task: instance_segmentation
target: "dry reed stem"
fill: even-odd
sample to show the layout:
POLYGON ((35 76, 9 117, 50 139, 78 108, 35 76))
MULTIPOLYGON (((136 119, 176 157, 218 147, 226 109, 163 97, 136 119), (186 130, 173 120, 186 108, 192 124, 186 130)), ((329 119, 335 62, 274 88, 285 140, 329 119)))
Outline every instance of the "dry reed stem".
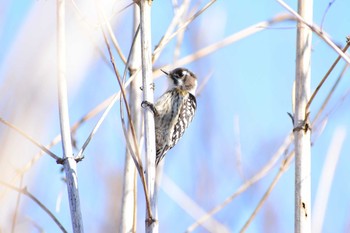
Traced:
MULTIPOLYGON (((130 123, 130 127, 133 140, 132 139, 133 144, 133 148, 131 145, 131 142, 130 142, 124 120, 122 117, 122 111, 121 114, 121 118, 123 125, 123 132, 124 132, 129 151, 130 151, 133 158, 138 171, 142 182, 145 195, 147 211, 151 213, 150 199, 148 193, 148 188, 146 184, 145 175, 144 175, 142 163, 141 156, 139 153, 139 148, 136 136, 134 127, 131 120, 130 123), (133 152, 136 151, 136 154, 133 152)), ((107 47, 112 65, 121 91, 122 97, 122 99, 126 108, 128 117, 129 119, 133 119, 131 117, 130 108, 126 98, 126 92, 115 63, 113 55, 105 32, 102 26, 101 29, 104 37, 105 43, 107 47)), ((101 18, 106 19, 104 16, 103 12, 100 8, 99 13, 101 18)))

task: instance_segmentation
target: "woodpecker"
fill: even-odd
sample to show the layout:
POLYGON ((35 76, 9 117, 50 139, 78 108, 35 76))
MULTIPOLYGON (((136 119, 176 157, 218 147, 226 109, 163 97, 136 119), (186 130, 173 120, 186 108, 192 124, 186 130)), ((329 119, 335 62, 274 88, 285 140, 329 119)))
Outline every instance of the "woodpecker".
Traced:
POLYGON ((194 117, 197 105, 196 100, 195 93, 197 86, 197 78, 192 72, 185 68, 176 68, 170 72, 162 71, 164 73, 168 76, 170 82, 168 89, 163 95, 161 95, 154 105, 146 101, 142 102, 142 106, 147 106, 153 111, 155 119, 156 152, 156 165, 158 165, 168 151, 175 146, 178 141, 182 136, 194 117))

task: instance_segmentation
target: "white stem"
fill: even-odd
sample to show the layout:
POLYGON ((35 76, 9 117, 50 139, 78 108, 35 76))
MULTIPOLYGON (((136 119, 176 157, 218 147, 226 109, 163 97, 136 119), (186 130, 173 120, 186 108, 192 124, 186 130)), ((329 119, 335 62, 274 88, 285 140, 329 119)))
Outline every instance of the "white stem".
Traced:
MULTIPOLYGON (((136 180, 136 168, 128 149, 126 153, 124 174, 123 197, 122 206, 121 223, 119 232, 136 232, 136 211, 137 213, 136 196, 137 189, 136 180)), ((140 71, 135 77, 131 83, 130 88, 130 109, 137 139, 140 141, 141 133, 141 125, 142 121, 141 110, 141 105, 142 97, 140 89, 142 85, 142 77, 140 71)), ((141 66, 141 51, 140 36, 136 36, 133 48, 131 52, 130 65, 130 71, 133 75, 141 66)), ((134 8, 134 33, 136 33, 140 20, 140 16, 139 7, 135 5, 134 8)))
MULTIPOLYGON (((155 130, 154 117, 153 113, 150 109, 144 108, 145 132, 145 137, 146 159, 146 172, 147 186, 149 194, 151 209, 151 211, 147 211, 146 228, 146 233, 158 233, 158 223, 156 219, 156 204, 157 202, 155 192, 156 175, 155 156, 155 130), (151 213, 154 216, 150 216, 151 213)), ((144 101, 149 101, 147 102, 153 103, 154 101, 152 69, 152 57, 151 34, 151 8, 152 0, 141 0, 139 3, 140 9, 141 31, 141 40, 142 62, 143 90, 144 101)))
MULTIPOLYGON (((312 30, 303 23, 299 21, 297 25, 296 79, 295 84, 295 108, 294 119, 295 155, 295 233, 300 233, 311 232, 311 153, 310 130, 307 126, 309 119, 305 119, 306 115, 305 109, 310 96, 311 63, 312 30)), ((298 13, 308 22, 312 22, 313 8, 313 0, 298 0, 298 13)))
POLYGON ((65 27, 65 0, 57 0, 57 33, 58 73, 57 81, 58 81, 59 114, 61 133, 64 163, 63 164, 66 175, 66 179, 72 223, 73 228, 73 232, 84 232, 83 228, 83 224, 80 206, 78 187, 78 183, 76 163, 73 156, 71 140, 68 106, 67 86, 66 77, 66 60, 65 27))

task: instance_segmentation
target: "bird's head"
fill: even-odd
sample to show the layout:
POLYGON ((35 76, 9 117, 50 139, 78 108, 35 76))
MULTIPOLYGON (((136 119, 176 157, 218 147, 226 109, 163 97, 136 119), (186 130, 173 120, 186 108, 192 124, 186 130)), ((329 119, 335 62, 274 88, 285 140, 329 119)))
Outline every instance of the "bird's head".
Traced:
POLYGON ((179 88, 180 90, 187 91, 194 95, 197 87, 197 79, 194 73, 185 68, 177 68, 169 72, 162 70, 160 70, 164 73, 170 78, 170 82, 169 89, 175 88, 179 88))

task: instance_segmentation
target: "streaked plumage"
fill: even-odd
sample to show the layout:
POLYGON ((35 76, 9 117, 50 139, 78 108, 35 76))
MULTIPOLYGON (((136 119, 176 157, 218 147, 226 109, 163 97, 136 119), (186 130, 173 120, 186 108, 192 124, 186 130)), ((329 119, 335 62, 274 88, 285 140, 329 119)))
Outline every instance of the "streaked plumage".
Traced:
POLYGON ((185 68, 177 68, 169 73, 164 72, 170 79, 170 84, 169 88, 157 101, 154 106, 156 111, 155 117, 156 143, 156 164, 158 164, 169 150, 176 145, 178 141, 183 135, 186 129, 193 119, 197 105, 195 96, 195 92, 197 85, 197 80, 194 74, 185 68))

